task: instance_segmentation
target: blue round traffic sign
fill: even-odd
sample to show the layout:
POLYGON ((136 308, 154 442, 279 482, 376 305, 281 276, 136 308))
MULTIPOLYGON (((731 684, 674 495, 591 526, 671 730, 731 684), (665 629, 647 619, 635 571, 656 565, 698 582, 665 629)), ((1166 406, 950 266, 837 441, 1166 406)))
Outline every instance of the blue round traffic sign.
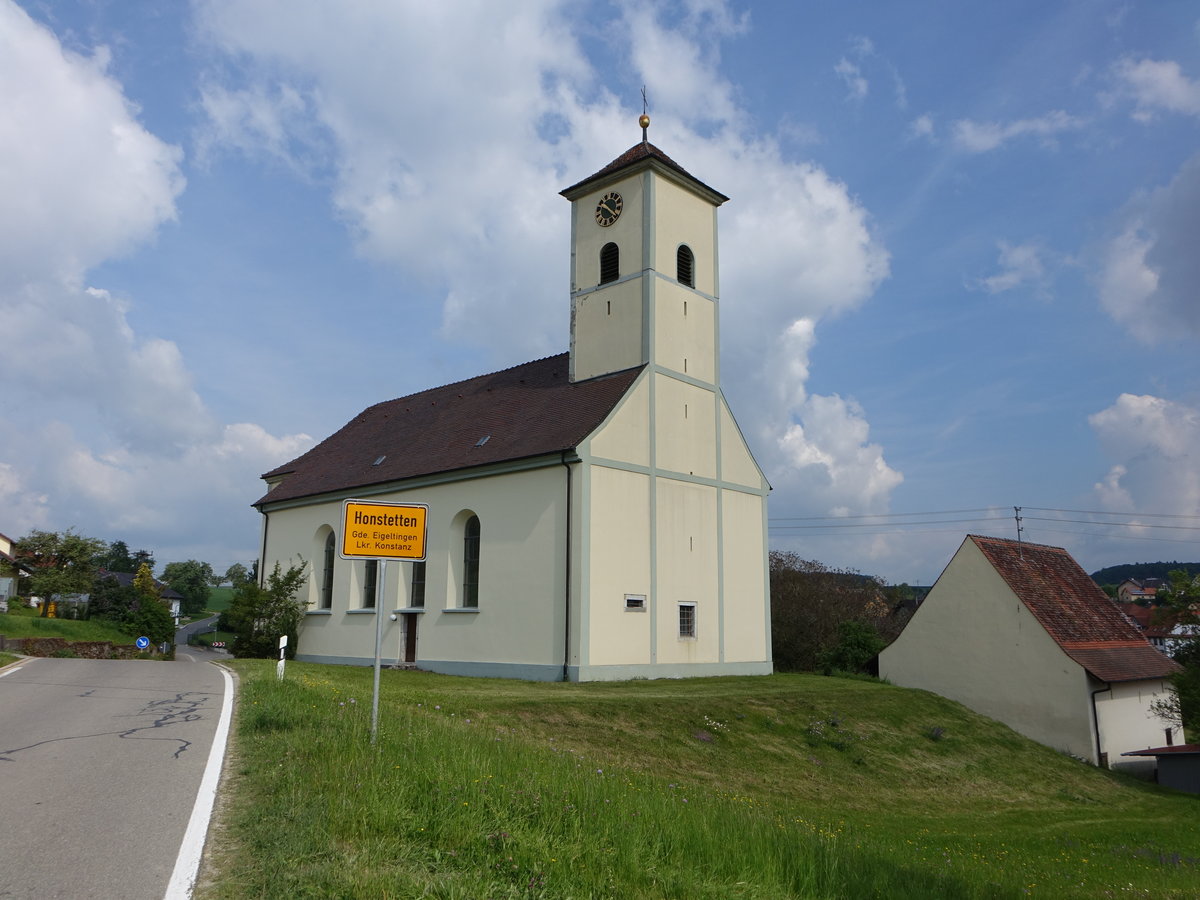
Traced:
POLYGON ((149 647, 150 641, 148 637, 144 636, 141 636, 136 639, 136 644, 137 648, 141 649, 145 649, 149 647))

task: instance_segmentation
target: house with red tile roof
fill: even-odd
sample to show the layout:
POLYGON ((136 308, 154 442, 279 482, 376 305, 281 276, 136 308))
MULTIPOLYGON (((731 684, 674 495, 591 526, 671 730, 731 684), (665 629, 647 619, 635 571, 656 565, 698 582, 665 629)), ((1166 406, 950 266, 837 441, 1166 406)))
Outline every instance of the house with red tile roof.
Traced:
POLYGON ((998 720, 1034 740, 1097 765, 1138 765, 1122 758, 1121 754, 1167 743, 1180 729, 1156 716, 1150 705, 1172 690, 1166 680, 1179 666, 1153 647, 1063 548, 974 535, 967 537, 897 640, 879 655, 880 675, 898 685, 933 691, 998 720))
POLYGON ((571 330, 569 352, 372 405, 304 455, 264 474, 268 491, 254 504, 262 514, 261 574, 302 559, 309 567, 297 656, 311 661, 373 664, 377 615, 382 625, 382 661, 446 673, 548 680, 593 680, 771 672, 765 481, 721 392, 718 347, 717 209, 728 198, 695 178, 648 141, 644 139, 598 172, 561 192, 571 202, 570 265, 571 330), (428 505, 426 559, 386 563, 341 557, 342 507, 348 499, 428 505))

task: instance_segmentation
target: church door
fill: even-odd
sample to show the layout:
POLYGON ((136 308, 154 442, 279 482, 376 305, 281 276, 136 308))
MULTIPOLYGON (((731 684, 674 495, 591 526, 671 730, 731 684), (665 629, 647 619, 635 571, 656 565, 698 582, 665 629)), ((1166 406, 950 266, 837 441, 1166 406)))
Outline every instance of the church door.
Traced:
POLYGON ((417 631, 419 615, 414 613, 404 614, 405 621, 404 654, 404 664, 416 663, 417 631))

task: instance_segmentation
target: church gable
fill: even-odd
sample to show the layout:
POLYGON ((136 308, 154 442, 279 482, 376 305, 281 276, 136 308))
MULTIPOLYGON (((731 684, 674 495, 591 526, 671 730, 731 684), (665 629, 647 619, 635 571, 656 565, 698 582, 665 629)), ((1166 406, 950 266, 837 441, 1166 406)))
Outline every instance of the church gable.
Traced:
POLYGON ((763 474, 752 454, 736 421, 728 405, 722 395, 720 402, 721 410, 721 470, 720 477, 725 481, 745 486, 754 490, 765 490, 769 487, 763 474))
POLYGON ((586 442, 589 456, 616 460, 642 466, 650 466, 649 387, 645 378, 640 378, 630 389, 608 418, 586 442))

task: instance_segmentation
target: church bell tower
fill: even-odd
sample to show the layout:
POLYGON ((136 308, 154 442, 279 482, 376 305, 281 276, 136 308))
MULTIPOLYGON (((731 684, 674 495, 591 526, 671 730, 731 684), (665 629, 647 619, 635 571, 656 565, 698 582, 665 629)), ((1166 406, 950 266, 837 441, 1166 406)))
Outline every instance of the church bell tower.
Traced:
POLYGON ((714 390, 719 386, 717 208, 729 198, 696 179, 646 139, 649 117, 642 115, 643 140, 595 174, 560 192, 572 203, 570 380, 581 381, 645 364, 688 383, 714 390))

